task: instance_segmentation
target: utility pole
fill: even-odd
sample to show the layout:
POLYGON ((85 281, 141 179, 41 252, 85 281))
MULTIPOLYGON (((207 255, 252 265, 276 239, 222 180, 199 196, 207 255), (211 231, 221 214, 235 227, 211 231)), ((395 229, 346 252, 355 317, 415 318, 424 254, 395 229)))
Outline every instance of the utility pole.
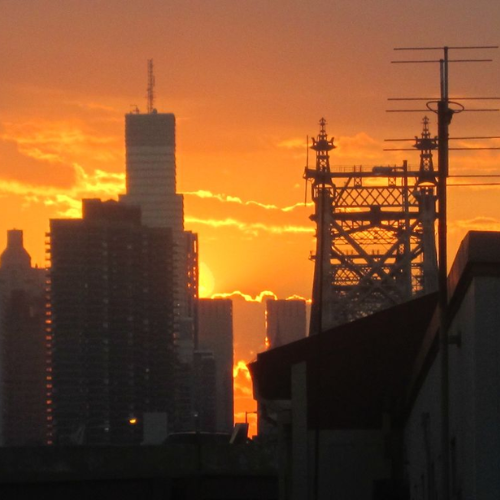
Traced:
POLYGON ((441 374, 441 389, 442 433, 441 437, 442 459, 442 483, 443 499, 448 500, 450 496, 449 473, 450 460, 449 453, 449 363, 447 321, 448 298, 447 263, 447 180, 449 168, 449 127, 454 111, 449 108, 448 81, 448 47, 444 47, 444 57, 440 61, 440 79, 441 93, 437 108, 438 122, 438 188, 437 186, 439 208, 438 217, 438 253, 439 269, 438 267, 439 335, 441 374))
MULTIPOLYGON (((450 454, 449 445, 450 441, 449 424, 449 357, 448 348, 450 341, 448 337, 448 304, 447 249, 447 180, 449 173, 449 128, 453 115, 465 110, 464 106, 458 102, 450 101, 448 89, 448 70, 449 62, 461 62, 465 63, 478 62, 490 62, 492 59, 458 59, 450 61, 449 56, 449 50, 497 49, 497 46, 453 47, 436 47, 397 48, 394 50, 427 51, 443 50, 443 57, 438 60, 393 61, 393 63, 434 63, 439 62, 440 70, 440 97, 438 101, 426 98, 396 99, 391 100, 420 100, 427 101, 427 108, 437 114, 438 122, 438 182, 437 186, 438 206, 438 294, 439 316, 439 340, 441 415, 441 458, 442 466, 440 499, 450 500, 450 454), (431 108, 434 104, 438 109, 431 108)), ((498 111, 492 110, 478 109, 469 111, 498 111)), ((489 99, 487 98, 464 98, 468 99, 489 99)), ((417 110, 401 110, 404 111, 419 111, 417 110)))

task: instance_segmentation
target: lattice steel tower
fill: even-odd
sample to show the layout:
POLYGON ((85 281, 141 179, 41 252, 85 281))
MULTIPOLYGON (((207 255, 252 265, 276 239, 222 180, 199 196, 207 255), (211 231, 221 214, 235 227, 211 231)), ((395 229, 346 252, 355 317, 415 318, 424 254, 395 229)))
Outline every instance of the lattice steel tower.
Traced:
POLYGON ((405 301, 418 294, 437 290, 437 263, 434 224, 436 219, 436 182, 431 152, 437 148, 437 138, 432 138, 428 128, 428 119, 424 117, 422 137, 415 137, 415 148, 420 151, 420 168, 412 172, 405 161, 402 166, 348 167, 330 168, 329 154, 335 147, 333 138, 329 139, 325 128, 326 122, 322 117, 318 137, 312 139, 311 149, 317 153, 315 169, 305 168, 304 178, 312 183, 312 197, 316 212, 310 217, 317 225, 315 254, 311 257, 315 262, 310 333, 313 334, 405 301))

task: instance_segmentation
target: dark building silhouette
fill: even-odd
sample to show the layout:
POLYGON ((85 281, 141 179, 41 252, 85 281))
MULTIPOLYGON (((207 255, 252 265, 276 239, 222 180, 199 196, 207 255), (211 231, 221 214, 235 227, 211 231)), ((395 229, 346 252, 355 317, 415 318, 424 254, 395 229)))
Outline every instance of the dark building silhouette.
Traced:
POLYGON ((275 348, 306 337, 306 304, 304 300, 296 299, 292 300, 266 300, 266 335, 269 348, 275 348))
POLYGON ((194 352, 197 334, 198 273, 198 243, 197 234, 185 230, 179 243, 182 247, 180 252, 182 256, 182 266, 179 270, 178 274, 185 285, 182 292, 184 299, 183 314, 177 317, 175 333, 176 370, 175 377, 175 407, 173 429, 178 432, 194 430, 197 424, 195 416, 196 412, 195 404, 196 394, 196 388, 194 358, 194 352))
POLYGON ((196 430, 204 432, 217 432, 217 384, 216 361, 213 351, 202 351, 198 350, 194 352, 194 371, 195 379, 194 398, 196 430))
POLYGON ((45 440, 45 380, 50 378, 50 372, 46 372, 45 357, 45 270, 31 267, 31 258, 23 245, 23 232, 19 230, 10 230, 7 234, 7 246, 0 258, 0 400, 1 444, 7 446, 42 445, 45 440))
POLYGON ((190 231, 184 231, 185 239, 186 267, 185 269, 186 281, 186 290, 187 294, 186 303, 186 316, 192 324, 191 328, 193 332, 193 336, 194 346, 197 342, 198 332, 198 300, 199 278, 199 264, 198 235, 190 231))
POLYGON ((112 201, 83 200, 83 219, 54 219, 50 221, 50 251, 51 263, 50 280, 51 318, 47 325, 48 350, 53 380, 48 386, 51 397, 47 415, 49 444, 139 444, 143 439, 143 416, 148 413, 166 413, 169 417, 173 411, 173 320, 172 233, 168 228, 151 228, 141 225, 141 209, 112 201))
MULTIPOLYGON (((234 416, 233 387, 233 367, 234 363, 233 346, 233 334, 232 301, 228 299, 198 299, 198 351, 213 353, 215 368, 215 385, 216 391, 215 395, 216 417, 215 430, 219 432, 232 432, 234 416)), ((203 408, 200 402, 200 413, 203 408)))

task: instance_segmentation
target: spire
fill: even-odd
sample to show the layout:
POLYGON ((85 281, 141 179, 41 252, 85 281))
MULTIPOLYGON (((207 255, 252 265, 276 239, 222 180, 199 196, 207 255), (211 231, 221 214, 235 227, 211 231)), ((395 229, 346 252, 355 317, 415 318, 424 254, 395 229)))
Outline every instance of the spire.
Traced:
POLYGON ((316 139, 312 138, 312 144, 311 148, 316 152, 316 170, 320 172, 330 172, 329 157, 329 151, 335 149, 334 138, 328 139, 328 135, 325 128, 326 124, 326 120, 322 117, 319 123, 321 128, 319 133, 316 139))
POLYGON ((432 138, 428 127, 429 121, 426 115, 422 120, 423 126, 422 134, 420 138, 416 136, 415 139, 415 143, 413 147, 420 151, 420 163, 419 176, 417 184, 427 183, 436 184, 435 172, 434 172, 432 151, 438 148, 438 141, 437 137, 432 138))

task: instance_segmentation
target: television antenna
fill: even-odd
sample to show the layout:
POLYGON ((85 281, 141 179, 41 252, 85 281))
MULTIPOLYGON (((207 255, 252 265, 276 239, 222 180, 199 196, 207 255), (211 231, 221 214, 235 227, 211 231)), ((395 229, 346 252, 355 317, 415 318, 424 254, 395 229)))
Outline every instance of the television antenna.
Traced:
MULTIPOLYGON (((449 175, 449 149, 500 149, 498 148, 449 148, 449 127, 454 115, 463 112, 494 112, 500 110, 491 108, 468 109, 459 101, 472 100, 484 101, 495 100, 500 100, 500 97, 483 97, 449 98, 449 63, 476 63, 491 62, 493 59, 450 59, 449 55, 450 51, 498 49, 498 46, 483 45, 485 46, 453 46, 431 47, 398 47, 394 51, 441 51, 443 56, 438 59, 404 60, 390 61, 394 64, 439 64, 440 72, 440 95, 438 99, 425 97, 393 98, 388 100, 395 101, 425 101, 427 110, 434 112, 438 119, 438 177, 437 192, 439 208, 438 217, 438 259, 439 265, 438 272, 439 294, 439 336, 441 368, 441 409, 442 439, 441 443, 442 469, 442 499, 450 500, 450 487, 449 480, 450 476, 449 429, 449 404, 448 345, 450 341, 447 334, 448 320, 447 314, 448 304, 447 269, 447 179, 449 175)), ((409 109, 386 110, 390 112, 421 112, 425 110, 409 109)), ((396 142, 402 139, 391 139, 396 142)))

